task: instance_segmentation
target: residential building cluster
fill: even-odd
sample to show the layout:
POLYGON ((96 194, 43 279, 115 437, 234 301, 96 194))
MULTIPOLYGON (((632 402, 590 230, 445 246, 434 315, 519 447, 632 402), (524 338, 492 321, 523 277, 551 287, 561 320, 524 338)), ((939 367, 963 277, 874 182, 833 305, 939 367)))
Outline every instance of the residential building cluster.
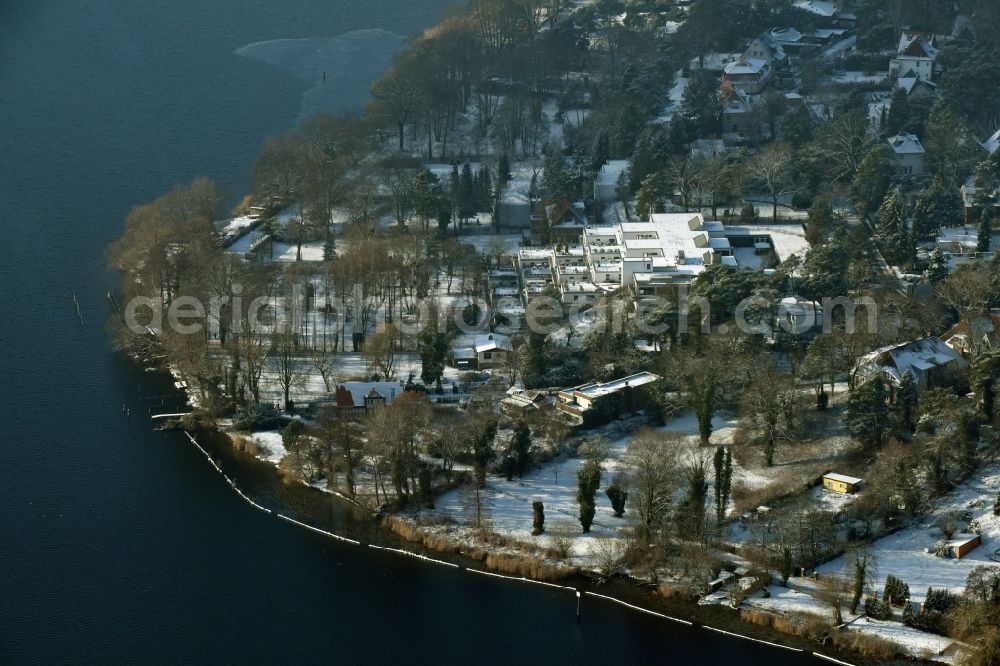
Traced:
MULTIPOLYGON (((571 242, 543 247, 533 246, 519 248, 516 259, 516 275, 519 280, 521 308, 535 297, 548 293, 555 294, 564 305, 595 303, 602 295, 625 289, 636 299, 674 294, 677 286, 688 283, 712 264, 751 268, 766 267, 768 261, 782 261, 794 247, 774 242, 771 227, 726 226, 722 222, 705 220, 701 213, 664 213, 651 215, 649 221, 622 221, 615 225, 581 225, 578 236, 574 236, 571 242)), ((513 271, 500 270, 491 272, 491 287, 495 303, 512 296, 515 276, 513 271)))

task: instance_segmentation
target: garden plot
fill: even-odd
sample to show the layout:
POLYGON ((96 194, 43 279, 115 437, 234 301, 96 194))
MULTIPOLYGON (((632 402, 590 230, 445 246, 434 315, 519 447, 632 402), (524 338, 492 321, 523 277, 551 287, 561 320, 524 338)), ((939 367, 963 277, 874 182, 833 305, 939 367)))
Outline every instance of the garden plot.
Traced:
MULTIPOLYGON (((909 585, 912 601, 924 601, 928 586, 960 594, 964 591, 966 578, 974 567, 985 565, 1000 566, 996 553, 1000 545, 1000 517, 993 515, 993 508, 1000 485, 1000 464, 996 463, 980 471, 939 502, 933 512, 923 519, 900 531, 876 541, 871 549, 875 559, 879 584, 891 573, 909 585), (948 512, 970 512, 974 521, 978 521, 981 534, 982 544, 960 560, 940 558, 929 552, 943 535, 935 524, 940 516, 948 512)), ((820 574, 849 574, 852 564, 850 556, 846 555, 819 567, 820 574)))

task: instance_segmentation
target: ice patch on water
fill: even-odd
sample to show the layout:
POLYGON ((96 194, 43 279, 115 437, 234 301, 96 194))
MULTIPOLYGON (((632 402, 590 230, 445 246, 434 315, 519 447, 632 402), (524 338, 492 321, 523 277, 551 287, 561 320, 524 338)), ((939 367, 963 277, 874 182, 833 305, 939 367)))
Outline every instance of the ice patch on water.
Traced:
POLYGON ((280 39, 253 43, 235 50, 238 55, 264 62, 288 72, 312 86, 303 94, 300 121, 320 112, 334 113, 360 110, 370 97, 369 87, 390 65, 394 56, 400 51, 405 41, 403 36, 380 29, 354 31, 330 38, 280 39))

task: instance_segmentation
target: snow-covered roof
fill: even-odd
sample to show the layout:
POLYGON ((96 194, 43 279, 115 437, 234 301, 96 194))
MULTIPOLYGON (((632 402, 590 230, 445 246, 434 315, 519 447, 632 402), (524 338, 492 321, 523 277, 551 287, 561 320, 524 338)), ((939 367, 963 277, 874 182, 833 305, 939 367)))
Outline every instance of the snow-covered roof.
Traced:
POLYGON ((594 382, 578 386, 571 389, 567 392, 582 396, 590 399, 594 399, 614 393, 628 387, 636 387, 652 383, 660 379, 658 375, 645 371, 604 383, 598 382, 594 382))
POLYGON ((750 111, 753 105, 751 97, 730 81, 726 80, 721 84, 720 89, 725 96, 725 102, 723 108, 723 114, 742 113, 746 113, 750 111))
POLYGON ((940 227, 935 240, 936 244, 954 248, 960 247, 969 250, 975 251, 978 247, 978 234, 977 229, 966 227, 940 227))
POLYGON ((787 28, 775 28, 771 29, 770 34, 771 39, 778 43, 784 45, 800 43, 804 35, 791 26, 787 28))
POLYGON ((475 358, 477 354, 497 350, 507 351, 511 349, 510 341, 508 336, 494 332, 490 333, 463 335, 456 339, 452 347, 452 353, 455 359, 470 359, 475 358))
POLYGON ((906 56, 935 59, 939 51, 933 45, 934 38, 933 34, 905 30, 901 32, 897 48, 897 54, 906 56))
POLYGON ((539 405, 530 397, 526 394, 522 392, 509 395, 501 400, 501 404, 521 410, 535 410, 539 409, 539 405))
POLYGON ((486 335, 480 335, 474 336, 475 352, 480 353, 487 351, 502 349, 504 350, 509 349, 509 342, 506 337, 499 334, 490 334, 486 335))
POLYGON ((742 75, 760 75, 768 69, 768 64, 766 60, 758 58, 742 58, 739 60, 728 64, 724 67, 724 71, 727 76, 742 75))
POLYGON ((599 290, 597 286, 587 280, 570 284, 563 284, 561 288, 561 293, 595 293, 599 290))
POLYGON ((748 226, 730 226, 725 228, 725 234, 730 237, 737 236, 751 236, 769 238, 771 246, 779 261, 783 261, 794 255, 800 258, 804 257, 810 246, 800 225, 762 225, 748 226))
POLYGON ((235 235, 239 233, 244 229, 248 229, 260 219, 255 215, 244 215, 222 222, 220 231, 226 235, 235 235))
POLYGON ((982 142, 979 142, 983 149, 992 156, 1000 147, 1000 129, 995 133, 982 142))
POLYGON ((831 37, 842 37, 848 30, 840 28, 819 28, 813 31, 813 35, 821 39, 828 39, 831 37))
POLYGON ((553 223, 557 223, 568 218, 573 218, 581 224, 586 224, 585 206, 580 202, 572 202, 564 198, 557 202, 546 205, 544 209, 547 218, 553 223))
POLYGON ((909 133, 901 133, 887 139, 888 144, 897 155, 918 154, 923 154, 925 150, 917 136, 909 133))
POLYGON ((823 475, 823 478, 841 482, 851 485, 855 485, 860 483, 862 479, 836 473, 828 473, 823 475))
POLYGON ((920 377, 925 370, 953 364, 957 367, 964 367, 968 364, 958 353, 938 337, 927 337, 902 344, 880 348, 865 355, 858 364, 859 374, 870 374, 880 370, 898 383, 908 370, 914 378, 920 377))
POLYGON ((806 314, 817 312, 822 312, 822 307, 813 301, 797 296, 788 296, 783 298, 779 302, 779 309, 791 314, 802 313, 806 314))
POLYGON ((837 12, 835 4, 831 1, 819 0, 796 0, 793 5, 798 8, 814 14, 828 18, 834 16, 837 12))
POLYGON ((947 548, 956 548, 981 540, 981 536, 973 534, 974 535, 960 535, 950 541, 946 545, 947 548))
POLYGON ((994 347, 1000 340, 1000 315, 991 313, 965 317, 940 336, 949 346, 960 352, 980 352, 994 347))
POLYGON ((703 69, 707 71, 722 71, 727 64, 736 60, 741 56, 737 53, 718 53, 713 52, 705 54, 701 58, 696 57, 691 60, 689 64, 689 69, 693 71, 699 69, 703 69))
POLYGON ((553 250, 550 248, 529 248, 523 247, 518 249, 518 255, 521 261, 526 261, 549 260, 553 255, 553 250))
POLYGON ((927 88, 930 92, 936 92, 938 87, 936 83, 921 78, 915 75, 910 76, 902 76, 897 79, 897 86, 905 91, 909 96, 918 86, 927 88))

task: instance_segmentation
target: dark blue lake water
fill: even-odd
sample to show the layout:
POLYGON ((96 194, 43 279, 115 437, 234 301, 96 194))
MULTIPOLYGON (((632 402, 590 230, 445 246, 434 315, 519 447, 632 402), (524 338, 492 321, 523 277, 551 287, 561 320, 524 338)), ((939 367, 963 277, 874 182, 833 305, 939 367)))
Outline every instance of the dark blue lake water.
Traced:
POLYGON ((512 584, 342 546, 256 511, 240 500, 189 443, 177 436, 151 432, 142 395, 159 390, 145 374, 108 348, 106 292, 117 279, 105 269, 104 248, 118 234, 128 209, 198 175, 210 176, 236 196, 245 191, 252 161, 263 137, 290 127, 304 112, 359 105, 369 82, 405 36, 433 22, 448 0, 175 0, 160 2, 129 0, 4 0, 0 5, 0 298, 3 371, 0 393, 0 663, 377 663, 400 661, 635 663, 640 662, 763 663, 786 655, 669 626, 662 621, 593 601, 578 624, 571 594, 512 584), (314 87, 324 68, 330 72, 325 90, 314 87), (129 423, 120 412, 124 402, 137 414, 129 423), (85 323, 76 318, 74 291, 85 323))

